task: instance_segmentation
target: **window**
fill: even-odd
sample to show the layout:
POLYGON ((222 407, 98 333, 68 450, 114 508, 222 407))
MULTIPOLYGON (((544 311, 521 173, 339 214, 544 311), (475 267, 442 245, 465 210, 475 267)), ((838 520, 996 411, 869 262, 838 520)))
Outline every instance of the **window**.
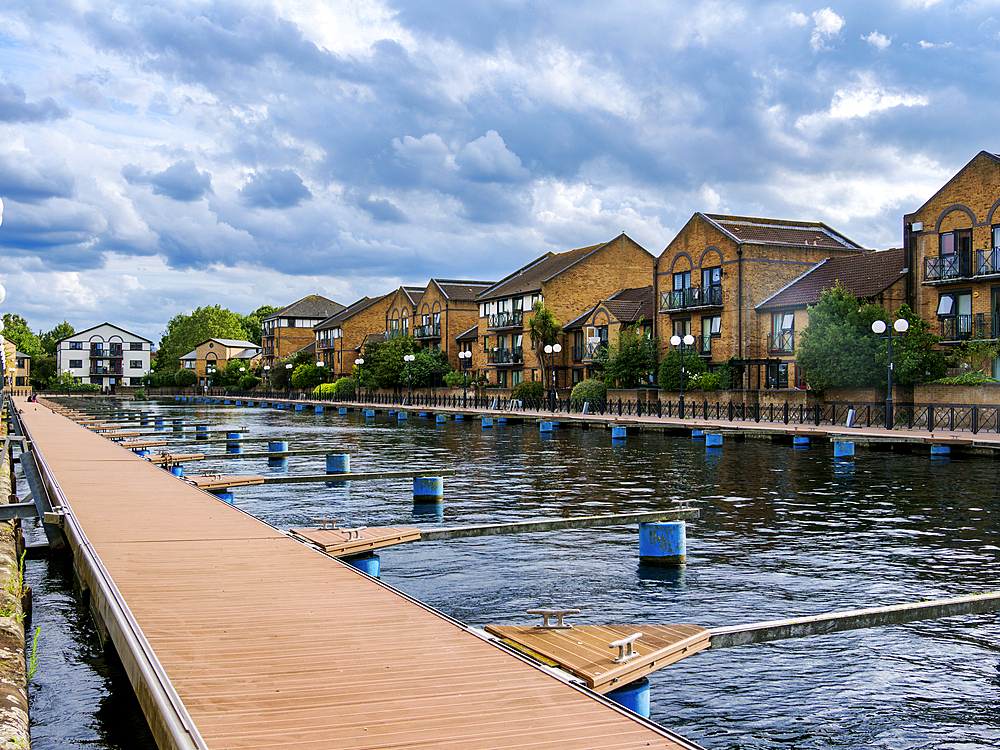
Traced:
POLYGON ((992 229, 992 249, 1000 249, 1000 226, 993 226, 992 229))
POLYGON ((673 276, 673 287, 674 291, 682 291, 691 287, 691 274, 690 270, 685 272, 675 273, 673 276))
POLYGON ((502 388, 506 388, 508 384, 507 382, 508 378, 508 374, 506 370, 497 370, 497 378, 498 386, 502 388))
POLYGON ((141 369, 143 365, 141 360, 129 360, 129 367, 132 369, 141 369))
POLYGON ((702 285, 704 289, 721 284, 721 267, 714 267, 710 268, 702 268, 702 285))
POLYGON ((785 331, 789 331, 794 330, 794 312, 781 312, 772 314, 772 330, 775 334, 779 334, 785 331))
POLYGON ((69 350, 83 350, 83 342, 77 341, 70 341, 69 344, 69 350))
POLYGON ((691 334, 691 319, 686 319, 682 320, 673 320, 673 334, 682 337, 691 334))
POLYGON ((947 233, 942 233, 939 237, 939 242, 940 246, 939 251, 939 255, 944 255, 953 254, 955 251, 955 235, 952 231, 947 233))
POLYGON ((937 310, 937 316, 949 316, 953 314, 954 304, 954 295, 941 295, 939 298, 939 304, 937 310))
POLYGON ((75 360, 69 360, 69 368, 82 368, 84 362, 80 359, 75 360))
POLYGON ((140 342, 130 342, 130 351, 143 351, 143 344, 140 342))
POLYGON ((523 371, 519 370, 516 370, 511 372, 511 387, 516 386, 522 382, 523 376, 523 371))
POLYGON ((141 386, 142 382, 141 378, 137 377, 131 377, 130 380, 130 385, 133 386, 141 386))
POLYGON ((702 336, 706 341, 712 337, 717 337, 721 335, 721 316, 712 316, 708 317, 703 317, 701 321, 702 327, 702 336))
POLYGON ((401 324, 402 336, 408 336, 409 326, 409 317, 403 317, 401 324))

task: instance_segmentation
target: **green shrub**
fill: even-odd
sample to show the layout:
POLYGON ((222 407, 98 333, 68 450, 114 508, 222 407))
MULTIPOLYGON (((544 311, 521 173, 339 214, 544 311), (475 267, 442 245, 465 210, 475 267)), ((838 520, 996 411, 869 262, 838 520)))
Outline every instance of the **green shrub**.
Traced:
POLYGON ((177 387, 187 387, 195 385, 197 383, 198 377, 194 370, 183 368, 174 373, 174 382, 177 387))
POLYGON ((335 396, 339 398, 350 398, 354 396, 356 388, 356 383, 351 377, 343 377, 334 382, 332 391, 335 396))
POLYGON ((719 390, 720 384, 720 375, 713 373, 701 373, 692 376, 690 386, 692 390, 699 390, 707 392, 719 390))
POLYGON ((333 395, 336 383, 322 383, 322 384, 315 386, 312 392, 314 396, 321 397, 333 395))
POLYGON ((997 381, 985 373, 977 372, 968 372, 958 376, 942 378, 932 382, 939 384, 967 386, 973 386, 991 384, 997 383, 997 381))
POLYGON ((545 397, 544 387, 541 381, 523 381, 512 388, 511 399, 518 399, 522 401, 536 401, 545 397))
POLYGON ((467 382, 467 374, 461 371, 455 370, 444 374, 443 379, 446 385, 450 387, 457 387, 462 385, 467 382))
POLYGON ((241 376, 239 384, 241 389, 245 391, 249 391, 256 387, 260 383, 260 379, 258 377, 251 375, 246 375, 242 377, 241 376))
POLYGON ((575 409, 582 409, 585 402, 592 404, 606 400, 607 396, 607 386, 603 380, 592 378, 581 382, 574 386, 571 392, 571 406, 575 409))
MULTIPOLYGON (((667 353, 660 365, 658 376, 658 384, 661 389, 668 391, 679 391, 681 384, 681 356, 679 350, 673 349, 667 353)), ((707 367, 702 359, 693 350, 687 350, 684 357, 685 389, 690 389, 692 376, 707 372, 707 367)))

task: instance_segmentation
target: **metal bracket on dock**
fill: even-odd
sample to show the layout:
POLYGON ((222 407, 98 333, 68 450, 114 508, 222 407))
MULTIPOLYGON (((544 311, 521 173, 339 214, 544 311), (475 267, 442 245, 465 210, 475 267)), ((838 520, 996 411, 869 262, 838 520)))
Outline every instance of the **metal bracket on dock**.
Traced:
POLYGON ((622 664, 641 655, 632 648, 635 640, 642 636, 642 632, 637 632, 627 637, 610 643, 608 648, 619 648, 618 658, 613 659, 613 663, 622 664))
POLYGON ((563 619, 565 615, 572 614, 580 614, 580 609, 563 609, 559 610, 539 609, 527 610, 526 614, 542 615, 543 619, 543 624, 534 626, 539 629, 570 629, 574 626, 570 624, 564 624, 563 619), (550 617, 557 617, 557 625, 550 625, 549 620, 550 617))
POLYGON ((335 519, 325 518, 314 518, 313 521, 320 524, 320 529, 336 529, 339 522, 342 522, 346 519, 339 518, 335 519))

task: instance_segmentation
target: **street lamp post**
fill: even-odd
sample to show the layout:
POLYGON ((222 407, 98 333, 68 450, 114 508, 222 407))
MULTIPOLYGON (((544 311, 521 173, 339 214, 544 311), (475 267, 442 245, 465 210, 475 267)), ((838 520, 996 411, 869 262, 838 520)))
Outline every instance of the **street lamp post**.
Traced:
POLYGON ((408 384, 407 404, 410 403, 412 388, 412 379, 410 365, 415 359, 415 355, 411 354, 403 355, 406 365, 408 384))
POLYGON ((293 365, 289 363, 285 365, 286 373, 286 394, 288 399, 292 398, 291 397, 291 387, 290 378, 292 373, 293 365))
POLYGON ((562 351, 562 346, 558 343, 551 345, 545 345, 544 352, 551 357, 551 368, 552 370, 550 388, 550 411, 556 412, 557 396, 556 369, 555 359, 555 355, 562 351))
POLYGON ((685 378, 686 374, 684 364, 684 354, 685 346, 689 347, 693 345, 695 341, 693 335, 688 334, 683 337, 677 335, 671 336, 670 343, 674 346, 680 348, 681 366, 681 380, 679 400, 679 416, 682 420, 685 416, 684 409, 684 394, 685 378))
POLYGON ((360 399, 361 391, 361 386, 362 382, 361 373, 361 369, 365 361, 363 358, 355 358, 355 364, 358 369, 358 394, 360 399))
POLYGON ((316 367, 320 369, 321 383, 326 383, 325 372, 325 367, 326 363, 319 359, 316 363, 316 367))
POLYGON ((270 365, 264 365, 263 369, 264 379, 267 384, 267 389, 270 390, 271 386, 270 376, 270 372, 271 368, 270 365))
MULTIPOLYGON (((874 333, 887 340, 887 392, 885 414, 885 427, 890 430, 894 428, 894 424, 892 400, 892 374, 893 370, 892 355, 892 344, 893 336, 891 331, 887 332, 887 323, 882 320, 875 320, 871 327, 874 333)), ((909 329, 909 322, 904 318, 898 318, 893 325, 893 329, 902 335, 909 329)))
POLYGON ((463 373, 463 408, 467 408, 467 380, 468 368, 472 355, 472 351, 460 351, 458 355, 463 373))

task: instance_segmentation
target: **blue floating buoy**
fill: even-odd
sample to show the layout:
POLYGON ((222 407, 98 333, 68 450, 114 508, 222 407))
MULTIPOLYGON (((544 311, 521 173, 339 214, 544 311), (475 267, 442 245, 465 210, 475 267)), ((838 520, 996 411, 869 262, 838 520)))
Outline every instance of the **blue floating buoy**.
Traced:
POLYGON ((436 423, 439 424, 446 423, 448 417, 444 414, 437 414, 436 417, 436 423))
POLYGON ((809 437, 803 436, 793 436, 793 445, 809 445, 810 441, 809 437))
POLYGON ((938 457, 940 458, 949 457, 950 453, 950 447, 942 445, 931 445, 930 452, 932 457, 938 457))
POLYGON ((196 425, 196 439, 207 439, 208 435, 208 425, 196 425))
POLYGON ((553 432, 553 423, 549 421, 542 421, 539 426, 540 432, 553 432))
POLYGON ((343 416, 347 415, 349 410, 345 407, 339 407, 338 410, 338 415, 343 416))
POLYGON ((505 417, 500 417, 498 418, 497 419, 497 423, 500 424, 506 424, 509 420, 505 417))
POLYGON ((380 574, 380 559, 378 555, 370 554, 360 557, 354 557, 344 558, 344 562, 372 577, 379 578, 380 574))
POLYGON ((350 472, 350 454, 326 454, 326 469, 327 473, 345 473, 350 472))
POLYGON ((417 477, 413 479, 413 492, 414 502, 420 502, 424 503, 433 502, 440 502, 443 498, 443 477, 417 477))
POLYGON ((723 437, 721 433, 705 433, 706 445, 708 447, 714 447, 721 446, 723 441, 723 437))
POLYGON ((639 556, 641 564, 668 567, 682 566, 686 564, 686 525, 684 521, 674 522, 653 522, 640 524, 639 556))
POLYGON ((173 420, 173 431, 178 432, 183 431, 183 420, 173 420))
POLYGON ((241 438, 241 433, 235 432, 230 432, 226 434, 227 440, 227 446, 226 444, 227 453, 234 454, 242 453, 242 444, 239 442, 241 438))
POLYGON ((487 417, 482 417, 482 428, 486 429, 493 427, 493 418, 487 417))
POLYGON ((408 417, 408 413, 405 411, 399 411, 397 414, 397 421, 407 421, 408 417))
POLYGON ((855 444, 852 442, 834 442, 834 458, 850 458, 855 456, 855 444))
POLYGON ((693 440, 698 439, 696 440, 704 439, 706 433, 702 430, 692 430, 691 437, 693 440))
POLYGON ((650 685, 648 679, 644 677, 638 680, 606 693, 606 697, 627 709, 645 718, 650 718, 650 685))
POLYGON ((173 465, 170 470, 173 475, 179 477, 183 477, 184 473, 183 466, 179 465, 173 465))
POLYGON ((462 414, 455 414, 453 418, 457 421, 464 420, 465 416, 462 414))
POLYGON ((315 413, 323 413, 324 409, 324 407, 319 405, 315 405, 314 408, 315 413))
POLYGON ((428 418, 429 416, 428 412, 419 412, 419 418, 424 419, 428 418))
POLYGON ((234 504, 234 495, 230 487, 225 489, 217 489, 209 490, 209 492, 219 499, 231 505, 234 504))
POLYGON ((625 426, 617 425, 612 425, 612 439, 616 439, 623 440, 626 438, 627 431, 625 426))

